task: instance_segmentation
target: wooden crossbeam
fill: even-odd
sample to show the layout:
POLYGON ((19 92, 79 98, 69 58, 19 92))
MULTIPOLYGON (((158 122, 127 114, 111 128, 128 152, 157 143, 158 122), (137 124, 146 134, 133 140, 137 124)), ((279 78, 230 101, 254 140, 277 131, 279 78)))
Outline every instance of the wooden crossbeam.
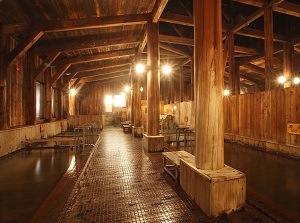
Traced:
POLYGON ((253 55, 258 53, 258 51, 256 49, 252 48, 251 48, 240 46, 235 45, 234 48, 234 52, 244 53, 248 54, 252 54, 253 55))
POLYGON ((115 73, 102 75, 97 77, 90 77, 82 78, 80 81, 80 83, 92 82, 96 81, 109 79, 122 77, 128 75, 128 73, 121 72, 117 72, 115 73))
POLYGON ((159 37, 159 41, 162 42, 166 42, 170 43, 186 45, 193 46, 194 44, 194 40, 190 38, 177 37, 173 36, 165 35, 160 34, 159 37))
POLYGON ((147 33, 145 29, 144 32, 143 37, 137 49, 137 51, 136 55, 138 55, 142 53, 145 48, 145 47, 147 43, 147 33))
POLYGON ((79 79, 80 78, 93 77, 100 76, 105 74, 109 74, 118 72, 129 71, 130 69, 130 65, 124 65, 122 66, 110 68, 103 68, 98 70, 86 72, 79 73, 74 77, 79 79))
POLYGON ((45 32, 57 32, 74 30, 85 29, 90 29, 112 27, 130 25, 144 24, 148 22, 151 14, 137 14, 135 15, 127 15, 111 16, 90 18, 86 19, 82 19, 58 21, 51 21, 47 23, 38 23, 34 25, 30 24, 18 24, 16 28, 16 24, 5 25, 5 24, 0 27, 0 33, 5 34, 14 34, 26 32, 31 32, 35 30, 41 30, 45 32))
POLYGON ((241 65, 244 67, 250 69, 255 72, 263 76, 262 77, 266 76, 265 75, 265 71, 264 69, 257 66, 253 64, 249 63, 247 64, 241 65))
POLYGON ((81 56, 70 58, 65 59, 60 61, 60 64, 75 64, 87 62, 96 61, 101 60, 110 59, 127 56, 133 55, 135 54, 135 50, 133 49, 126 49, 124 50, 114 51, 102 53, 94 55, 89 55, 81 56))
POLYGON ((164 49, 177 54, 189 57, 191 57, 191 55, 190 55, 185 51, 180 50, 175 48, 163 43, 160 43, 160 48, 164 49))
POLYGON ((64 64, 59 67, 56 73, 49 82, 50 87, 51 86, 55 85, 54 84, 63 74, 71 65, 70 63, 68 64, 64 64))
POLYGON ((6 59, 6 65, 9 66, 13 65, 16 61, 16 60, 24 55, 35 43, 35 42, 39 40, 40 38, 44 33, 45 32, 39 31, 31 34, 28 39, 25 39, 20 42, 7 56, 6 59))
POLYGON ((159 20, 159 21, 166 22, 174 24, 176 24, 188 26, 194 26, 193 19, 193 17, 191 16, 187 16, 173 13, 165 12, 163 12, 159 20))
POLYGON ((154 6, 152 13, 152 21, 153 23, 157 23, 168 2, 168 0, 157 0, 154 6))
POLYGON ((60 54, 60 52, 52 52, 40 65, 37 70, 34 76, 35 81, 39 76, 40 75, 48 68, 51 64, 60 54))
POLYGON ((54 45, 50 45, 48 44, 34 48, 34 52, 39 55, 44 54, 48 54, 54 51, 66 52, 70 51, 81 50, 85 50, 97 48, 99 49, 107 47, 118 46, 122 46, 128 44, 136 44, 140 42, 140 41, 139 37, 135 36, 129 36, 131 37, 112 38, 98 39, 83 41, 82 40, 78 41, 70 42, 66 43, 66 41, 61 40, 57 40, 57 43, 54 45))
MULTIPOLYGON (((293 3, 285 1, 281 3, 272 9, 274 10, 274 11, 289 15, 297 17, 300 17, 300 5, 298 4, 293 3)), ((265 5, 267 1, 263 0, 232 0, 236 2, 237 2, 254 6, 259 7, 261 7, 265 5)))

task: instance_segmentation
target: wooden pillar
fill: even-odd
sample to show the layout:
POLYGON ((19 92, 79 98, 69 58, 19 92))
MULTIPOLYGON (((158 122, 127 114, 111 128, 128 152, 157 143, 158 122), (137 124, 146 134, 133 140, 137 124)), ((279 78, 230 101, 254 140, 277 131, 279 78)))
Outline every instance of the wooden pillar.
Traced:
POLYGON ((1 55, 0 62, 0 129, 6 129, 8 128, 7 115, 7 110, 6 112, 7 104, 7 67, 5 61, 5 57, 7 52, 6 50, 7 44, 6 46, 7 40, 7 36, 2 34, 1 36, 0 34, 0 57, 1 55))
POLYGON ((181 65, 180 70, 180 102, 183 102, 184 98, 184 77, 183 68, 181 65))
POLYGON ((196 142, 195 161, 196 167, 200 169, 211 170, 217 170, 224 167, 224 138, 223 95, 224 82, 223 69, 222 29, 221 8, 221 0, 194 0, 194 51, 195 91, 195 107, 196 111, 195 122, 195 138, 196 142))
POLYGON ((272 88, 272 84, 274 76, 273 72, 274 70, 274 60, 273 53, 274 55, 273 36, 273 8, 269 7, 265 9, 264 20, 264 34, 265 40, 264 38, 265 56, 265 89, 267 90, 271 90, 272 88))
POLYGON ((291 87, 292 85, 292 63, 292 57, 293 47, 291 43, 292 42, 287 42, 285 43, 284 44, 283 61, 284 75, 287 79, 287 81, 284 85, 284 88, 291 87))
POLYGON ((51 122, 52 116, 52 86, 50 82, 51 78, 52 68, 50 68, 45 71, 46 76, 45 74, 46 81, 45 88, 45 110, 44 108, 45 113, 44 115, 47 122, 51 122))
POLYGON ((234 33, 231 32, 227 37, 228 39, 228 47, 229 53, 228 51, 229 57, 229 86, 230 90, 236 95, 240 94, 240 82, 239 73, 237 69, 237 65, 238 66, 235 60, 234 53, 234 33))
MULTIPOLYGON (((141 75, 143 75, 136 72, 131 75, 135 75, 135 87, 133 90, 135 91, 134 106, 135 111, 134 112, 134 127, 141 127, 142 125, 142 118, 141 101, 141 90, 140 92, 141 84, 141 75)), ((138 55, 137 58, 136 64, 140 63, 141 57, 141 55, 138 55)))
POLYGON ((24 94, 26 95, 25 99, 26 105, 26 124, 33 125, 36 123, 36 87, 35 70, 36 72, 35 56, 33 52, 29 50, 27 59, 28 61, 28 74, 24 76, 25 87, 24 94))
POLYGON ((158 37, 159 31, 157 23, 148 23, 147 30, 147 39, 148 37, 147 46, 147 65, 148 69, 147 76, 147 132, 148 136, 154 136, 159 135, 159 110, 160 88, 160 72, 159 68, 160 64, 159 51, 159 44, 158 37))
POLYGON ((191 61, 191 99, 193 102, 194 98, 194 58, 192 58, 191 61))

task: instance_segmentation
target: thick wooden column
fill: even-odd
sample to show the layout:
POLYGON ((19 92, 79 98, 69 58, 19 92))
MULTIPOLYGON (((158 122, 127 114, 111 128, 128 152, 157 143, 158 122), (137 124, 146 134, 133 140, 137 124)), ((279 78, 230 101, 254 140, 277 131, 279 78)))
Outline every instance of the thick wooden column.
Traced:
POLYGON ((36 123, 36 82, 35 75, 36 71, 35 56, 33 52, 29 50, 27 60, 28 60, 27 64, 28 68, 28 74, 24 76, 24 87, 25 85, 24 94, 28 96, 26 98, 25 96, 26 104, 26 124, 33 125, 36 123))
POLYGON ((8 129, 7 114, 6 110, 7 106, 7 67, 5 62, 6 50, 6 44, 7 36, 5 35, 0 35, 0 57, 1 55, 0 62, 0 129, 8 129))
POLYGON ((272 88, 272 84, 274 77, 273 70, 274 72, 274 60, 273 53, 274 55, 273 35, 273 8, 269 7, 265 9, 264 20, 264 34, 265 40, 264 38, 265 56, 265 90, 271 90, 272 88))
MULTIPOLYGON (((132 75, 135 75, 135 85, 134 92, 135 90, 134 108, 135 109, 134 116, 134 127, 141 127, 142 125, 142 118, 141 101, 141 90, 140 92, 141 84, 141 74, 136 73, 132 75)), ((139 63, 141 58, 140 56, 138 57, 137 55, 137 61, 135 62, 139 63)))
POLYGON ((45 91, 45 110, 44 108, 45 113, 44 115, 47 122, 51 122, 52 118, 52 89, 51 78, 52 68, 50 68, 45 71, 46 80, 45 91))
POLYGON ((194 0, 194 49, 195 93, 195 120, 195 138, 196 142, 195 163, 197 168, 207 170, 217 170, 224 167, 224 143, 223 90, 224 86, 223 67, 222 30, 221 9, 221 0, 194 0))
POLYGON ((147 46, 147 65, 148 69, 147 78, 147 136, 154 136, 159 135, 159 110, 160 88, 160 72, 159 43, 158 37, 159 31, 157 23, 148 23, 147 30, 147 39, 148 37, 147 46))
POLYGON ((229 33, 228 37, 227 35, 228 41, 228 47, 229 53, 228 51, 229 57, 229 81, 230 89, 234 95, 236 95, 240 94, 240 82, 239 73, 237 67, 238 66, 235 60, 234 53, 234 33, 229 33))
POLYGON ((287 81, 284 85, 285 88, 293 86, 292 85, 292 66, 293 62, 292 64, 293 47, 291 43, 292 42, 286 42, 285 44, 284 42, 283 60, 284 75, 287 79, 287 81))
POLYGON ((184 100, 184 77, 183 68, 181 65, 180 70, 180 102, 183 102, 184 100))
POLYGON ((191 99, 193 102, 194 98, 194 58, 192 58, 191 61, 191 99))

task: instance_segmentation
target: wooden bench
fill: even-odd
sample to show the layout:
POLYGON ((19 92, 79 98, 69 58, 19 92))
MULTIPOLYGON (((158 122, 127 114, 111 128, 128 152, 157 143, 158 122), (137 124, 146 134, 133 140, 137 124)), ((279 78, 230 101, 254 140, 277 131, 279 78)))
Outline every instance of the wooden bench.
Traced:
POLYGON ((131 132, 131 126, 129 125, 123 125, 123 132, 126 133, 126 132, 129 133, 131 132))
POLYGON ((180 160, 184 160, 188 162, 194 162, 195 158, 194 155, 191 154, 185 151, 173 151, 171 152, 164 152, 162 153, 164 160, 163 158, 164 170, 178 183, 179 183, 180 169, 180 160))

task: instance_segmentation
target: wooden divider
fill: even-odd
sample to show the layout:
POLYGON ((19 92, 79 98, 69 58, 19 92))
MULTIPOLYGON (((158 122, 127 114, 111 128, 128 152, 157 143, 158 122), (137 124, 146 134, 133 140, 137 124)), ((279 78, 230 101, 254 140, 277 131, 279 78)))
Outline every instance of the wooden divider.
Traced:
POLYGON ((102 120, 102 124, 104 125, 103 119, 103 115, 71 115, 67 117, 68 121, 68 124, 69 128, 75 128, 82 125, 87 123, 91 123, 96 120, 102 120))
POLYGON ((233 134, 242 137, 247 137, 255 140, 268 141, 274 143, 296 146, 300 146, 300 135, 295 135, 287 133, 287 123, 300 123, 300 88, 287 88, 285 89, 277 89, 270 91, 259 92, 250 94, 246 94, 235 96, 225 97, 224 104, 224 113, 225 117, 224 121, 225 129, 225 134, 233 134))

